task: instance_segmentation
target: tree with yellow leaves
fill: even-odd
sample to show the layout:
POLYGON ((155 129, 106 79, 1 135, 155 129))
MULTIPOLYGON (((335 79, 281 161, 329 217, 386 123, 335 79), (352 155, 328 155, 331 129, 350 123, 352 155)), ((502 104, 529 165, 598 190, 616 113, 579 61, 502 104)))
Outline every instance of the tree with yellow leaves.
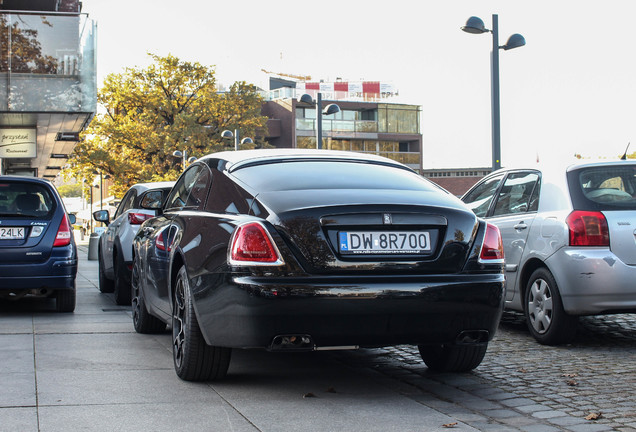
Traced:
MULTIPOLYGON (((233 148, 233 143, 221 138, 221 131, 239 129, 243 136, 255 137, 265 125, 267 118, 261 115, 262 99, 255 86, 242 82, 235 82, 227 92, 217 92, 214 69, 196 63, 184 62, 173 56, 162 57, 150 54, 154 62, 146 68, 126 68, 123 73, 108 75, 98 94, 98 104, 105 110, 95 116, 69 160, 69 167, 65 171, 66 175, 91 181, 97 173, 110 175, 114 185, 110 191, 120 196, 133 183, 176 179, 182 170, 181 161, 171 156, 175 150, 186 151, 188 156, 200 157, 206 154, 233 148)), ((255 140, 254 146, 264 145, 255 140)))

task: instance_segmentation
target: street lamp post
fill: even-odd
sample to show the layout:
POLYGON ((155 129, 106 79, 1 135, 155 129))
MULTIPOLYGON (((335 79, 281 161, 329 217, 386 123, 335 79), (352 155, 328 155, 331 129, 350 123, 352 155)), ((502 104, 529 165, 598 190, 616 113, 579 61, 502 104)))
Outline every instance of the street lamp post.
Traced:
POLYGON ((512 34, 505 45, 499 47, 498 34, 498 14, 492 14, 492 30, 486 29, 483 20, 477 17, 473 16, 468 19, 465 26, 461 27, 461 30, 473 34, 480 34, 488 32, 492 33, 491 73, 492 109, 492 163, 493 171, 501 168, 500 118, 500 96, 499 73, 499 49, 507 50, 517 48, 525 45, 525 40, 523 36, 519 34, 512 34))
POLYGON ((235 151, 239 150, 239 144, 241 145, 248 144, 252 144, 254 143, 251 137, 246 137, 239 141, 239 130, 234 128, 234 132, 233 132, 229 130, 224 130, 221 135, 222 138, 229 139, 233 138, 234 140, 234 149, 235 151))
POLYGON ((185 150, 182 152, 178 150, 174 151, 172 155, 177 158, 182 158, 183 170, 184 172, 187 166, 187 163, 191 163, 195 161, 197 159, 194 157, 187 158, 187 150, 183 149, 185 150))
MULTIPOLYGON (((322 115, 329 115, 334 114, 340 111, 340 107, 336 104, 331 104, 327 105, 323 112, 322 105, 322 93, 317 91, 317 97, 315 102, 316 106, 316 120, 317 124, 316 129, 317 129, 316 140, 316 149, 322 149, 322 138, 323 134, 322 127, 322 115)), ((300 99, 300 102, 306 103, 313 104, 314 102, 312 98, 309 94, 303 94, 300 99)))

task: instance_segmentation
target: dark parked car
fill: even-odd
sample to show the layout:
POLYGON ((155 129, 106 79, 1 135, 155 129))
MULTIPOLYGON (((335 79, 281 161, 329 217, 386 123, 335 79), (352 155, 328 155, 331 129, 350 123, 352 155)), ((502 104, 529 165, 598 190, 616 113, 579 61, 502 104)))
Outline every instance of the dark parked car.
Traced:
POLYGON ((32 177, 0 176, 0 299, 16 300, 26 297, 54 297, 56 301, 56 309, 60 312, 74 312, 76 299, 75 282, 77 271, 77 252, 71 225, 75 222, 75 215, 68 215, 56 189, 49 181, 32 177))
POLYGON ((143 208, 141 203, 145 202, 146 207, 162 204, 175 182, 155 182, 134 184, 126 193, 118 206, 112 222, 106 209, 93 212, 94 220, 107 224, 107 228, 100 237, 98 248, 98 260, 99 288, 101 292, 106 293, 114 292, 116 303, 120 305, 129 305, 131 301, 130 279, 132 267, 132 242, 139 228, 144 221, 156 215, 156 211, 148 208, 143 208))
POLYGON ((399 163, 384 158, 344 152, 288 149, 223 152, 200 158, 181 175, 157 217, 144 222, 134 241, 133 292, 133 323, 139 333, 162 331, 171 322, 173 337, 173 356, 177 375, 186 380, 221 379, 227 372, 232 348, 256 348, 278 351, 348 349, 405 344, 417 344, 424 361, 433 370, 466 371, 478 367, 496 330, 502 311, 504 295, 503 254, 498 229, 477 218, 462 202, 399 163))
POLYGON ((568 165, 556 163, 498 170, 483 179, 467 192, 462 198, 477 215, 498 226, 502 234, 506 263, 505 267, 507 283, 506 308, 524 312, 530 333, 539 343, 551 345, 566 343, 574 338, 579 316, 618 313, 636 312, 636 290, 633 285, 636 278, 636 164, 632 161, 600 161, 568 165))

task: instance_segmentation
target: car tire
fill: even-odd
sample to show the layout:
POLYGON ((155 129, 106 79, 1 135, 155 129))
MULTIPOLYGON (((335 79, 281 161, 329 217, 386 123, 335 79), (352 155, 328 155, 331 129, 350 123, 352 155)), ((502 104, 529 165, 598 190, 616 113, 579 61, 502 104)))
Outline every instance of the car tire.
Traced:
POLYGON ((73 289, 57 290, 55 294, 56 300, 56 312, 67 313, 74 312, 76 305, 76 290, 74 285, 73 289))
POLYGON ((185 266, 182 266, 178 272, 174 289, 172 320, 173 338, 173 357, 176 374, 183 380, 190 381, 221 380, 227 373, 231 355, 231 348, 211 346, 207 344, 201 332, 195 313, 188 279, 185 266))
POLYGON ((467 372, 472 370, 479 366, 486 354, 488 343, 476 345, 418 345, 419 352, 423 360, 429 369, 436 372, 467 372))
POLYGON ((551 272, 545 266, 533 271, 527 285, 524 298, 524 312, 528 328, 532 336, 540 343, 546 345, 557 345, 570 342, 575 337, 578 318, 574 316, 569 315, 564 311, 560 294, 557 284, 551 272))
POLYGON ((114 282, 106 277, 104 271, 103 254, 101 246, 98 249, 98 277, 99 289, 101 293, 112 293, 114 290, 114 282))
POLYGON ((166 328, 166 323, 165 323, 156 317, 150 314, 147 310, 139 281, 139 259, 135 256, 133 263, 133 267, 131 279, 131 294, 132 314, 133 324, 136 332, 143 334, 162 333, 166 328))
POLYGON ((126 273, 126 265, 123 259, 123 255, 120 253, 116 253, 114 260, 114 273, 115 277, 114 284, 114 294, 116 305, 131 305, 131 285, 126 273))

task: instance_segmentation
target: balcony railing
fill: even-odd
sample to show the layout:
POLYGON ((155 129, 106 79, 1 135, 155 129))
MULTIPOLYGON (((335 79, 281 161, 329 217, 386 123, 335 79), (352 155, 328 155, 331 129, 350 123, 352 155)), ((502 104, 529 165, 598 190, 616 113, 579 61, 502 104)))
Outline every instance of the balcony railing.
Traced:
MULTIPOLYGON (((364 120, 327 120, 323 119, 322 126, 324 131, 362 133, 374 133, 378 132, 378 124, 376 121, 364 120)), ((316 129, 315 119, 296 119, 296 130, 302 130, 311 131, 316 129)))
POLYGON ((84 14, 59 14, 49 15, 22 13, 20 14, 0 13, 0 111, 21 112, 45 112, 49 111, 72 112, 96 112, 96 24, 84 14))

